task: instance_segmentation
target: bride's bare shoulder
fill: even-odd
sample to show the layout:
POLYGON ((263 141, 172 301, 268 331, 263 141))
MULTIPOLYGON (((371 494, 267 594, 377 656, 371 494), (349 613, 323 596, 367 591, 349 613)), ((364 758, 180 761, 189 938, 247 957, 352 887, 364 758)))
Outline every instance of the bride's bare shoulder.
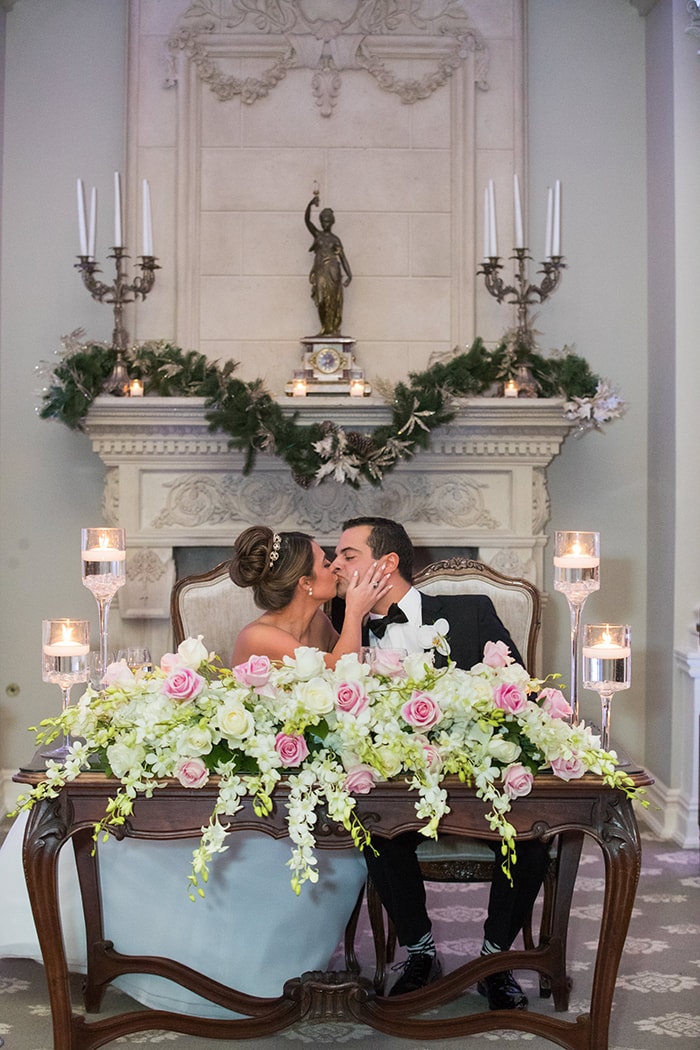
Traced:
POLYGON ((292 655, 298 643, 294 637, 281 627, 267 620, 263 616, 245 626, 239 633, 235 641, 233 656, 235 663, 240 663, 253 655, 262 656, 267 656, 272 660, 280 659, 286 655, 292 655))

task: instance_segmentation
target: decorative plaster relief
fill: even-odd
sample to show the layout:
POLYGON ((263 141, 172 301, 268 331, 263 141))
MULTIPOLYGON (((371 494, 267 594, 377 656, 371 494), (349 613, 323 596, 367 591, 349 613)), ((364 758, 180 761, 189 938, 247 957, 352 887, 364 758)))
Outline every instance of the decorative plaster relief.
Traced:
MULTIPOLYGON (((485 481, 454 474, 413 474, 404 480, 392 478, 385 481, 381 491, 364 489, 358 492, 339 486, 305 490, 282 482, 278 475, 267 474, 251 479, 222 473, 196 474, 187 473, 163 484, 164 505, 154 519, 143 523, 147 528, 197 530, 214 528, 228 522, 253 524, 261 521, 290 522, 319 534, 331 534, 338 529, 338 523, 347 517, 370 514, 400 517, 403 522, 419 522, 435 524, 447 529, 493 531, 504 526, 486 505, 487 495, 498 496, 485 481)), ((152 495, 158 484, 152 475, 148 483, 152 495)))
POLYGON ((254 6, 247 0, 197 0, 183 13, 167 43, 172 52, 182 51, 194 65, 199 77, 222 102, 238 96, 248 105, 268 96, 292 68, 312 69, 311 89, 322 116, 331 117, 341 86, 341 71, 365 70, 381 90, 395 94, 407 105, 427 98, 444 85, 469 56, 474 56, 476 85, 484 91, 487 87, 488 54, 483 38, 462 8, 451 0, 443 0, 438 5, 417 0, 395 0, 390 6, 378 0, 325 0, 311 5, 303 0, 260 0, 254 6), (260 76, 241 78, 225 73, 217 60, 236 36, 238 53, 271 55, 273 62, 260 76), (425 57, 427 44, 433 57, 433 67, 420 78, 401 78, 389 68, 385 59, 411 56, 425 57))

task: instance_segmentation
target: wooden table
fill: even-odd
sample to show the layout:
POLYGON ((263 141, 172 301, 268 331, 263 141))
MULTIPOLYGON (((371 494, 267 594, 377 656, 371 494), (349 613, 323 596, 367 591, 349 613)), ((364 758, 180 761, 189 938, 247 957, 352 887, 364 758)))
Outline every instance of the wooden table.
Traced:
MULTIPOLYGON (((268 1035, 303 1020, 346 1020, 363 1023, 388 1034, 420 1041, 467 1035, 495 1029, 514 1029, 532 1032, 570 1050, 607 1050, 609 1021, 616 976, 632 910, 640 871, 641 851, 633 806, 623 793, 611 789, 593 775, 567 783, 547 774, 537 777, 531 794, 514 802, 511 818, 522 838, 560 836, 560 864, 551 941, 531 951, 509 951, 507 968, 537 970, 550 978, 556 1009, 567 1009, 568 991, 558 975, 565 973, 566 931, 579 854, 585 835, 597 842, 604 856, 606 876, 603 912, 589 1012, 571 1021, 530 1011, 486 1011, 458 1017, 419 1017, 428 1010, 458 998, 486 974, 506 968, 503 955, 473 959, 419 992, 394 998, 377 995, 370 980, 349 972, 311 972, 289 980, 278 998, 258 998, 230 989, 170 959, 121 955, 104 939, 97 859, 92 856, 93 824, 103 816, 107 799, 116 792, 116 782, 99 773, 85 773, 64 788, 56 799, 39 802, 30 813, 23 848, 25 875, 46 971, 53 1022, 54 1050, 92 1050, 119 1037, 144 1030, 159 1029, 212 1038, 233 1039, 268 1035), (98 1012, 105 987, 119 974, 144 971, 166 977, 219 1004, 246 1015, 241 1019, 203 1019, 166 1011, 144 1009, 92 1021, 72 1012, 68 972, 62 941, 57 884, 58 854, 68 840, 74 846, 86 921, 88 965, 84 996, 87 1013, 98 1012)), ((198 838, 217 797, 215 779, 201 790, 185 789, 174 783, 156 792, 152 799, 139 799, 123 834, 138 839, 198 838)), ((389 836, 420 826, 414 810, 415 796, 399 783, 387 783, 358 798, 358 814, 370 830, 389 836)), ((455 778, 446 779, 451 812, 441 823, 445 831, 489 837, 482 800, 455 778)), ((276 804, 271 817, 256 818, 249 799, 232 823, 242 830, 274 825, 276 837, 284 837, 284 784, 275 791, 276 804)), ((332 822, 318 821, 318 845, 324 848, 347 848, 350 838, 332 822)), ((42 773, 26 769, 13 778, 29 786, 41 779, 42 773)), ((631 775, 638 787, 652 783, 641 770, 631 775)))

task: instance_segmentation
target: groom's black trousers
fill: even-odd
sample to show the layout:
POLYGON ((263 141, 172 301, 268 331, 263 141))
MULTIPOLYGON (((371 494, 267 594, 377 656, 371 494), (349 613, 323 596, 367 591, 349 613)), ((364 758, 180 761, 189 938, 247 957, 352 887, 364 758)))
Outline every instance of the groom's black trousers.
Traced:
MULTIPOLYGON (((392 839, 373 837, 373 846, 379 851, 376 857, 368 847, 363 851, 370 876, 395 927, 399 944, 415 945, 432 927, 427 913, 425 888, 415 850, 422 837, 418 832, 406 832, 392 839)), ((496 851, 493 877, 490 889, 487 918, 484 927, 484 938, 503 951, 509 949, 531 911, 546 872, 549 846, 539 840, 516 841, 517 862, 511 867, 512 885, 501 869, 500 840, 486 843, 496 851)))

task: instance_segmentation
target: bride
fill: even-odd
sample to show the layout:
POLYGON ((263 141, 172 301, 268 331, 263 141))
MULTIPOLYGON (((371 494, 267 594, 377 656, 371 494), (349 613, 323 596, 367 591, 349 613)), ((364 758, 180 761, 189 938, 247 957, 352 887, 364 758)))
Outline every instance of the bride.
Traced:
MULTIPOLYGON (((319 877, 317 884, 305 883, 298 898, 290 887, 289 843, 255 831, 230 834, 227 851, 214 857, 204 899, 189 901, 187 881, 194 841, 140 842, 131 839, 100 841, 98 848, 106 936, 121 953, 162 956, 177 960, 230 987, 258 996, 278 996, 286 980, 308 970, 326 970, 366 877, 366 865, 357 850, 317 850, 319 877)), ((234 665, 256 654, 278 661, 302 645, 322 649, 331 668, 342 654, 360 650, 362 619, 389 586, 381 565, 371 567, 362 578, 356 575, 348 588, 344 626, 339 636, 322 608, 336 594, 336 579, 321 547, 310 536, 295 532, 278 533, 264 526, 253 526, 237 537, 230 572, 235 583, 251 588, 262 613, 232 640, 234 665)), ((20 862, 26 816, 17 818, 0 852, 0 884, 3 888, 3 921, 0 936, 0 957, 23 957, 42 961, 20 862)), ((230 1017, 236 1015, 165 979, 147 974, 126 974, 113 983, 143 1005, 205 1017, 230 1017)), ((86 952, 79 891, 72 851, 67 847, 59 854, 59 888, 64 940, 69 969, 85 972, 86 952)))

